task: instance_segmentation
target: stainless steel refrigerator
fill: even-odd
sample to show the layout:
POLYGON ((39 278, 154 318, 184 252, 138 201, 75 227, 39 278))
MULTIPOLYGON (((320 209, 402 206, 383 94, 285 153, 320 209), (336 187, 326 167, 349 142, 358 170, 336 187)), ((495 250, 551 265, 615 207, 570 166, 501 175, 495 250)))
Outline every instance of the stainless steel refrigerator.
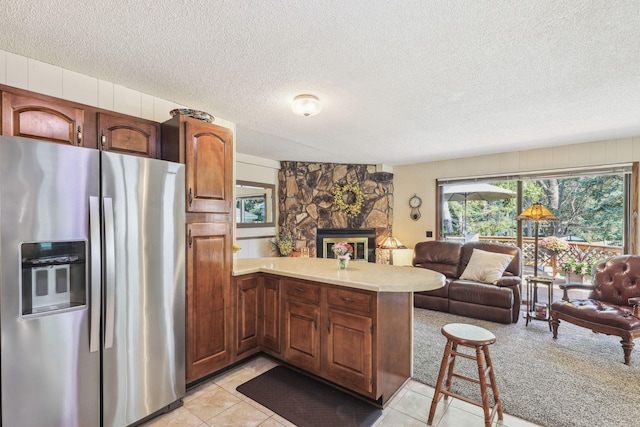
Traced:
POLYGON ((185 336, 184 165, 168 162, 20 138, 0 136, 0 324, 1 426, 6 427, 124 427, 138 422, 153 413, 180 405, 185 392, 184 340, 185 336))

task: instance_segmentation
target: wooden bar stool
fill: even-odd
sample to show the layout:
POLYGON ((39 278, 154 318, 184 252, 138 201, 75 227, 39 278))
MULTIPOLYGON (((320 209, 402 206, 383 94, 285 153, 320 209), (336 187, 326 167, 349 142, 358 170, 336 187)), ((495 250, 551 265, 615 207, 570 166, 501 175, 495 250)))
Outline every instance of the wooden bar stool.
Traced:
POLYGON ((502 405, 499 396, 488 346, 496 341, 495 335, 486 329, 473 325, 453 323, 442 326, 441 333, 448 338, 444 353, 430 410, 427 424, 432 425, 437 405, 442 394, 446 399, 451 396, 483 408, 485 427, 490 427, 497 412, 499 421, 503 419, 502 405), (480 385, 482 400, 481 404, 451 392, 452 381, 453 377, 475 383, 480 385), (479 379, 470 378, 453 372, 457 355, 458 356, 477 361, 479 379), (492 390, 494 399, 494 408, 490 409, 487 384, 487 373, 489 378, 489 384, 492 390), (475 355, 457 352, 458 345, 475 349, 475 355), (445 373, 446 375, 446 383, 443 388, 445 373))

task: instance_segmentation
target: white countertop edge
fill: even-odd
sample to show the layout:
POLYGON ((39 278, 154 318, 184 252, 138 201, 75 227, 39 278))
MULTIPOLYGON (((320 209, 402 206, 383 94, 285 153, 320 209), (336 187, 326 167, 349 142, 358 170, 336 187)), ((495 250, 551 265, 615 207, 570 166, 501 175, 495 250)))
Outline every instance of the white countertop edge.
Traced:
POLYGON ((237 259, 234 266, 232 276, 240 276, 255 273, 268 273, 288 277, 377 292, 417 292, 437 289, 444 286, 445 279, 442 274, 427 269, 402 266, 394 266, 352 261, 346 270, 338 270, 336 260, 311 258, 276 257, 270 258, 237 259))

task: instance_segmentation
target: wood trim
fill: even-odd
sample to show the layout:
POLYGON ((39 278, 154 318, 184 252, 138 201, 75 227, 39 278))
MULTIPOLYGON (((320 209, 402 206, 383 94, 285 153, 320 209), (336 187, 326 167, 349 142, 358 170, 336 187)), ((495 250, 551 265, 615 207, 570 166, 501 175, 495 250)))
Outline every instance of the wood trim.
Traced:
POLYGON ((629 224, 629 242, 630 246, 629 251, 630 254, 638 254, 638 230, 637 226, 638 218, 638 197, 639 162, 633 162, 632 167, 631 190, 631 200, 629 224))

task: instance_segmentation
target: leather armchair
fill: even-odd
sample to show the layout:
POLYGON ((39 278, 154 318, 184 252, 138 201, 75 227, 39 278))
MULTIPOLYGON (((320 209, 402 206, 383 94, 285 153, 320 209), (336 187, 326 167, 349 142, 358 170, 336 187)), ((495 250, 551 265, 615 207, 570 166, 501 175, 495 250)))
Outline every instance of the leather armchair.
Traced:
POLYGON ((554 302, 551 306, 551 323, 554 340, 558 338, 558 329, 561 319, 597 332, 621 337, 621 342, 624 354, 624 364, 631 365, 631 355, 634 345, 633 340, 640 335, 640 256, 634 255, 620 255, 598 263, 593 268, 593 283, 589 285, 581 285, 569 284, 560 286, 564 293, 561 301, 554 302), (568 292, 575 289, 591 290, 587 299, 570 299, 568 292))

